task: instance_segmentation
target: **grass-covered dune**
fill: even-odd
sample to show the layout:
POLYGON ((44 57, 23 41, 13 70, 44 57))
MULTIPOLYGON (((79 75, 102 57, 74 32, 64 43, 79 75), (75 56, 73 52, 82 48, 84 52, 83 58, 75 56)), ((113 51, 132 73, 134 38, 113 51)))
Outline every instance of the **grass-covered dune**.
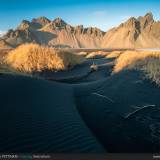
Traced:
POLYGON ((48 153, 46 152, 55 153, 99 153, 106 152, 102 146, 94 136, 88 128, 82 119, 77 110, 74 102, 74 98, 72 88, 62 84, 56 83, 28 77, 22 76, 16 76, 4 74, 0 76, 0 124, 1 128, 0 137, 0 152, 11 153, 26 153, 30 152, 35 153, 48 153))
POLYGON ((8 53, 4 60, 4 63, 8 65, 14 69, 19 71, 22 72, 30 73, 35 72, 39 72, 47 70, 53 71, 66 70, 78 64, 81 64, 84 60, 84 58, 82 56, 74 54, 68 51, 56 49, 49 47, 30 43, 32 44, 24 44, 20 46, 8 53))
POLYGON ((124 53, 120 55, 116 61, 116 64, 113 71, 115 73, 119 72, 122 70, 128 69, 131 70, 137 70, 142 71, 145 73, 145 77, 149 79, 153 82, 154 82, 158 85, 160 85, 160 52, 158 51, 125 51, 124 53))

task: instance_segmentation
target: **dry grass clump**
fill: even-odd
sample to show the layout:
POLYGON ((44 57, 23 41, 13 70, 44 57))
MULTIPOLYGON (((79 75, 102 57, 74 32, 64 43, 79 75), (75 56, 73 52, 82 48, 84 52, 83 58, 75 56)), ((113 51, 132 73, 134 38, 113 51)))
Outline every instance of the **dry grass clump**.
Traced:
POLYGON ((24 44, 11 51, 5 58, 5 63, 9 65, 13 68, 22 72, 30 72, 28 73, 35 72, 40 72, 46 70, 65 70, 75 65, 82 63, 84 60, 84 58, 75 54, 62 50, 60 50, 43 46, 41 46, 37 44, 24 44))
POLYGON ((116 60, 116 64, 114 68, 113 73, 119 72, 120 71, 124 69, 131 69, 142 70, 145 74, 147 76, 145 77, 150 79, 157 84, 160 85, 160 52, 152 51, 126 51, 116 60))
POLYGON ((106 58, 117 58, 123 53, 120 51, 113 51, 107 55, 106 58))
POLYGON ((76 53, 78 54, 78 55, 86 57, 88 54, 88 52, 82 52, 84 51, 76 53))
POLYGON ((89 59, 90 58, 102 58, 106 56, 107 54, 108 56, 108 52, 101 51, 97 51, 95 52, 87 53, 89 54, 85 57, 89 59))
POLYGON ((145 60, 149 62, 145 64, 147 65, 144 65, 142 69, 144 69, 142 70, 146 73, 146 77, 150 79, 154 82, 159 86, 160 86, 160 57, 156 58, 157 57, 149 57, 145 60))

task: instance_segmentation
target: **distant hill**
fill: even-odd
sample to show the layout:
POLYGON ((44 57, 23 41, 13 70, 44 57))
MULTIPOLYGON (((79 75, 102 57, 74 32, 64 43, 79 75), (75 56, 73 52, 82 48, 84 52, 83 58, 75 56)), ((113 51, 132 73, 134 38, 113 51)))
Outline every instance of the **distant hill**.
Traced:
POLYGON ((132 17, 127 21, 112 29, 106 32, 104 32, 99 29, 94 27, 84 28, 82 24, 74 27, 64 21, 60 18, 56 18, 53 22, 45 17, 34 18, 31 22, 29 21, 23 20, 19 26, 14 30, 9 30, 0 40, 0 48, 7 47, 15 47, 21 44, 26 43, 34 42, 39 44, 43 44, 59 48, 155 48, 160 47, 160 21, 154 21, 152 13, 148 13, 143 17, 136 18, 132 17))

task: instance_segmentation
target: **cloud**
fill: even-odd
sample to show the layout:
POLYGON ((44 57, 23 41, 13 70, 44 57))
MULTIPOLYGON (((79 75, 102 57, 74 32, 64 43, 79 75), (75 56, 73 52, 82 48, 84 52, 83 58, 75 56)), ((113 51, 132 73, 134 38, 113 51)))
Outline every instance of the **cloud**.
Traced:
POLYGON ((0 37, 1 37, 7 32, 5 31, 0 30, 0 37))
POLYGON ((106 14, 106 11, 99 11, 101 10, 93 12, 93 15, 96 16, 106 16, 107 12, 106 14))

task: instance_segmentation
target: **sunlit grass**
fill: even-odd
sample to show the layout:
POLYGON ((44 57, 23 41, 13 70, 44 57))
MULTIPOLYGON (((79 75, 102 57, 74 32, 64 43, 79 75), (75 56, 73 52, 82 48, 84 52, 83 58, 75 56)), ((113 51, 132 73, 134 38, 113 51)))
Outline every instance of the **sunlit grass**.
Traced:
POLYGON ((69 69, 69 68, 74 66, 78 64, 81 64, 84 60, 85 59, 81 56, 62 50, 60 50, 36 44, 24 44, 22 45, 10 52, 8 54, 5 58, 4 63, 8 65, 14 69, 23 72, 29 72, 27 73, 36 72, 40 72, 46 70, 56 71, 69 69))
POLYGON ((108 52, 102 51, 97 51, 89 53, 86 55, 86 58, 90 59, 93 58, 102 58, 106 56, 107 54, 108 56, 108 52))
POLYGON ((120 55, 120 56, 116 61, 115 68, 114 66, 113 73, 116 73, 122 70, 127 69, 134 69, 143 71, 145 74, 147 76, 145 77, 150 79, 158 85, 160 85, 160 52, 152 51, 127 51, 120 55))
POLYGON ((122 51, 113 51, 107 55, 106 58, 118 58, 122 53, 122 51))

